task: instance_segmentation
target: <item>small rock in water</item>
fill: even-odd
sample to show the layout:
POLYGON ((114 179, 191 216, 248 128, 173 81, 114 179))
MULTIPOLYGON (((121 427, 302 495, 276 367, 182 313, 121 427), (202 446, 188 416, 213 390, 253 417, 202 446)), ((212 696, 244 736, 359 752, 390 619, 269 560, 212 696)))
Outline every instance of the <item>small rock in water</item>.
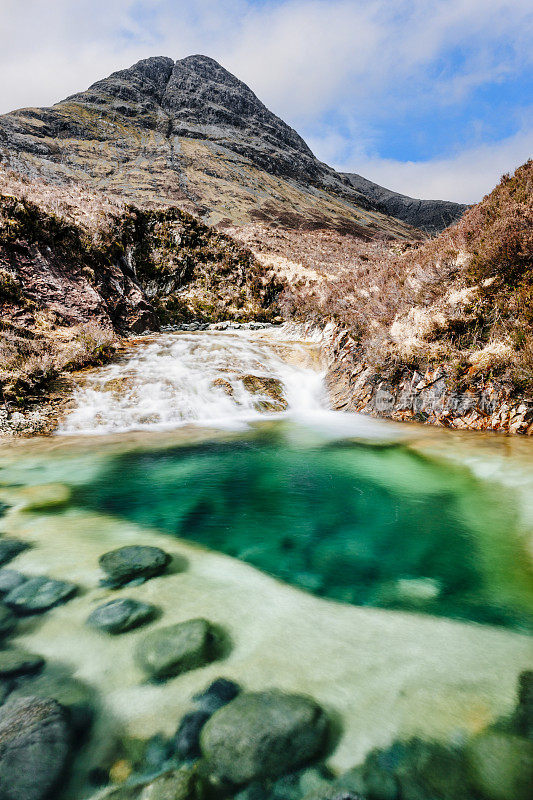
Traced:
POLYGON ((228 679, 220 678, 216 680, 203 692, 194 696, 193 700, 200 709, 211 714, 234 699, 240 693, 240 686, 236 683, 228 679))
POLYGON ((77 592, 77 586, 68 582, 53 579, 43 576, 30 579, 20 586, 13 590, 4 598, 4 602, 18 614, 25 615, 43 612, 67 600, 77 592))
POLYGON ((198 773, 194 770, 184 766, 179 769, 170 771, 159 776, 145 786, 138 797, 138 800, 200 800, 204 795, 204 793, 198 773))
POLYGON ((287 694, 277 690, 263 692, 242 694, 214 714, 204 727, 201 736, 201 750, 209 765, 218 776, 237 784, 268 778, 275 778, 306 764, 321 754, 325 744, 329 722, 322 709, 310 698, 298 695, 287 694))
POLYGON ((158 629, 149 634, 139 642, 135 654, 136 660, 150 677, 163 678, 174 676, 186 671, 203 666, 216 658, 216 638, 212 627, 206 619, 193 619, 178 624, 158 629))
POLYGON ((5 568, 0 570, 0 596, 7 594, 11 591, 24 583, 27 579, 23 574, 11 569, 5 568))
POLYGON ((182 760, 193 760, 199 758, 201 754, 200 747, 200 734, 203 727, 211 715, 205 711, 195 711, 187 714, 183 717, 174 739, 174 751, 176 756, 182 760))
POLYGON ((36 672, 44 666, 44 660, 41 656, 27 652, 21 649, 6 649, 0 651, 0 677, 4 678, 9 677, 9 678, 36 672))
POLYGON ((0 564, 4 564, 10 561, 30 546, 26 543, 16 539, 2 538, 0 541, 0 564))
POLYGON ((60 781, 68 759, 70 747, 70 734, 65 713, 61 706, 53 700, 43 700, 36 698, 24 698, 15 700, 9 699, 5 705, 0 708, 0 788, 2 800, 43 800, 50 797, 60 781))
POLYGON ((153 605, 126 598, 120 598, 109 602, 95 609, 88 617, 87 624, 100 630, 115 634, 121 633, 137 627, 154 618, 156 610, 153 605))
POLYGON ((0 639, 10 634, 14 629, 16 625, 16 618, 11 610, 6 606, 2 603, 0 603, 0 639))
POLYGON ((126 546, 102 555, 99 560, 100 566, 114 584, 122 585, 136 578, 149 578, 157 576, 164 572, 171 559, 170 555, 158 547, 133 545, 135 546, 126 546))

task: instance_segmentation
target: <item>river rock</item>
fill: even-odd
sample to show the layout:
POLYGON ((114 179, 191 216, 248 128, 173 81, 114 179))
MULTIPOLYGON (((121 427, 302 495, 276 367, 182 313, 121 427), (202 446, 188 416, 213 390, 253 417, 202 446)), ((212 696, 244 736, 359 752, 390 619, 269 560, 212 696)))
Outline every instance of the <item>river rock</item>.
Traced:
POLYGON ((182 768, 170 771, 158 777, 145 786, 141 792, 138 800, 199 800, 204 796, 201 780, 196 771, 187 767, 182 768))
POLYGON ((211 715, 205 711, 194 711, 185 715, 182 720, 174 738, 174 752, 177 757, 182 760, 193 760, 199 758, 201 754, 200 745, 200 734, 203 727, 211 715))
POLYGON ((274 778, 291 771, 309 762, 319 755, 324 747, 327 735, 328 723, 325 713, 312 699, 299 695, 287 694, 277 690, 242 694, 230 703, 217 711, 206 724, 201 735, 201 746, 202 752, 211 768, 220 777, 239 784, 265 778, 274 778))
POLYGON ((11 698, 16 699, 31 697, 37 697, 43 699, 52 699, 68 710, 70 724, 75 732, 82 733, 90 727, 94 716, 95 695, 94 690, 77 679, 73 678, 65 667, 47 667, 44 671, 33 675, 26 675, 12 691, 11 698))
POLYGON ((10 561, 30 546, 26 543, 16 539, 6 538, 2 538, 0 541, 0 564, 4 564, 10 561))
POLYGON ((195 695, 193 699, 198 708, 206 712, 211 715, 217 710, 231 701, 240 693, 240 686, 233 681, 222 678, 218 678, 203 692, 195 695))
POLYGON ((122 547, 104 554, 99 559, 100 566, 112 582, 121 585, 137 578, 149 579, 164 572, 171 559, 170 555, 158 547, 134 545, 122 547))
POLYGON ((526 738, 500 731, 486 731, 474 738, 467 748, 467 756, 473 786, 486 800, 531 800, 533 783, 533 742, 526 738))
POLYGON ((174 676, 186 671, 203 666, 216 658, 216 638, 211 625, 207 620, 199 618, 158 629, 150 633, 139 642, 135 654, 136 660, 150 677, 163 678, 174 676))
POLYGON ((0 800, 43 800, 50 797, 53 790, 57 787, 66 765, 70 747, 70 736, 65 714, 61 706, 53 700, 44 700, 36 698, 26 698, 15 700, 10 699, 0 710, 0 800))
POLYGON ((7 594, 19 586, 27 580, 25 576, 14 570, 6 568, 4 569, 0 569, 0 597, 7 594))
POLYGON ((6 606, 2 603, 0 603, 0 640, 10 634, 14 629, 16 625, 16 618, 11 610, 6 606))
POLYGON ((245 388, 252 394, 266 396, 271 399, 268 401, 259 401, 257 405, 261 410, 268 411, 281 411, 287 408, 288 404, 284 396, 283 384, 280 380, 270 377, 251 375, 246 375, 242 377, 242 382, 245 388))
POLYGON ((109 633, 116 634, 124 632, 140 626, 154 617, 156 610, 155 606, 132 599, 120 598, 109 602, 96 608, 88 617, 87 624, 98 629, 109 633))
POLYGON ((4 602, 18 614, 26 615, 44 612, 61 603, 65 602, 76 593, 77 589, 75 584, 42 576, 40 577, 32 578, 13 590, 4 598, 4 602))
POLYGON ((44 660, 40 655, 33 654, 21 649, 12 649, 0 650, 0 678, 9 678, 36 672, 44 666, 44 660))

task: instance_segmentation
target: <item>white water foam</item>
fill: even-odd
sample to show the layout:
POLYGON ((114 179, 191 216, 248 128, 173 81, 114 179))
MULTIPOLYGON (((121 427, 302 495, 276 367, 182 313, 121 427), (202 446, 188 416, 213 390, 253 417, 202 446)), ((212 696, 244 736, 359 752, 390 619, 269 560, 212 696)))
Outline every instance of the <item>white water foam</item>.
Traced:
POLYGON ((241 380, 247 375, 274 378, 280 381, 287 406, 286 414, 312 414, 328 409, 323 373, 319 367, 310 344, 286 340, 281 329, 262 331, 237 330, 170 333, 148 337, 130 356, 93 372, 75 395, 75 406, 58 429, 59 434, 92 434, 115 433, 141 429, 164 430, 187 424, 238 429, 255 420, 281 416, 258 408, 258 403, 270 401, 268 396, 250 392, 241 380), (215 384, 216 379, 226 384, 215 384))

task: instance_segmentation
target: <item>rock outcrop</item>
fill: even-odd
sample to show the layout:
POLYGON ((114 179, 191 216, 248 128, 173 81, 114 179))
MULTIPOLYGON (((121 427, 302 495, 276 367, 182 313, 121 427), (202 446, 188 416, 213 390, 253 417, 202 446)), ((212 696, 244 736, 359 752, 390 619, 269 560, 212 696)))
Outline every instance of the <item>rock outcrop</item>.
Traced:
POLYGON ((351 173, 343 173, 344 176, 356 190, 360 192, 372 202, 383 212, 427 233, 432 234, 438 233, 458 220, 469 206, 451 201, 416 199, 393 191, 379 185, 357 174, 351 173))

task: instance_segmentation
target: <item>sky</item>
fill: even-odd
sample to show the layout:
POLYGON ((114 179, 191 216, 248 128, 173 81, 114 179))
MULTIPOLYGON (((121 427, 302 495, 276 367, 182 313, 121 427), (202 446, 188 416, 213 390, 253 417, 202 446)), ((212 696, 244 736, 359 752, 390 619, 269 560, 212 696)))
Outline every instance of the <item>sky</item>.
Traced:
POLYGON ((159 54, 176 59, 198 53, 211 56, 249 85, 263 102, 301 134, 317 156, 339 170, 358 173, 389 188, 415 197, 475 202, 492 189, 504 172, 511 172, 533 154, 533 4, 528 0, 186 0, 0 0, 0 113, 27 106, 47 106, 140 59, 159 54))

